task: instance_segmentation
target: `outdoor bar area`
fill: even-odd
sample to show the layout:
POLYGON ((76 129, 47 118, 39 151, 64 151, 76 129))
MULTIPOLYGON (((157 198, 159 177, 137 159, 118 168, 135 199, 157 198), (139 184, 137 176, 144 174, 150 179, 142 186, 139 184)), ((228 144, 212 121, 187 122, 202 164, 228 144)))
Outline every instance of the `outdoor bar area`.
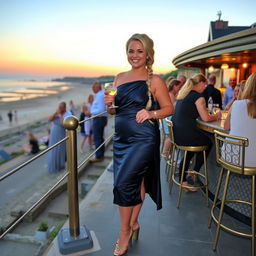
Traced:
MULTIPOLYGON (((237 32, 229 27, 227 21, 220 20, 210 23, 208 42, 188 50, 180 54, 173 59, 173 64, 180 69, 197 69, 207 77, 212 74, 216 76, 216 81, 215 88, 219 89, 223 99, 223 95, 228 85, 229 77, 235 77, 238 83, 248 78, 251 74, 256 72, 256 32, 255 23, 249 27, 236 27, 237 32)), ((210 199, 214 200, 215 194, 221 167, 216 160, 216 142, 214 134, 216 130, 227 134, 230 132, 224 129, 224 124, 227 112, 223 111, 221 120, 210 122, 204 122, 199 118, 197 121, 198 128, 207 133, 208 137, 210 137, 213 144, 212 148, 207 159, 208 176, 209 182, 208 190, 210 199)), ((250 176, 232 173, 228 189, 227 198, 236 198, 239 200, 252 202, 255 198, 255 188, 252 187, 252 177, 250 176)), ((224 213, 249 226, 256 220, 252 220, 252 205, 233 202, 228 202, 224 207, 224 213)), ((221 200, 223 194, 224 186, 225 185, 221 184, 217 200, 221 200)))

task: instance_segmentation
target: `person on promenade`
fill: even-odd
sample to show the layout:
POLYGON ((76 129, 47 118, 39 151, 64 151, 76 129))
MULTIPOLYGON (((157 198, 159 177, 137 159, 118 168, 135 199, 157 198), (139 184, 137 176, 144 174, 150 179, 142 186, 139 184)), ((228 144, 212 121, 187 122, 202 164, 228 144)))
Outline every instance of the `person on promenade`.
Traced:
MULTIPOLYGON (((173 124, 173 129, 175 142, 179 145, 190 146, 196 146, 207 145, 208 149, 206 153, 208 155, 209 152, 212 145, 210 138, 207 137, 206 134, 199 129, 196 124, 196 120, 199 116, 203 121, 208 122, 217 120, 221 118, 221 111, 213 115, 208 114, 204 98, 202 92, 204 91, 207 80, 204 75, 198 74, 188 79, 185 84, 180 90, 177 97, 177 102, 175 108, 174 114, 172 118, 173 124)), ((181 160, 179 167, 179 175, 180 181, 183 186, 191 186, 196 179, 196 174, 189 180, 191 184, 189 184, 185 175, 183 181, 181 181, 181 172, 184 159, 181 160)), ((201 152, 197 154, 194 169, 195 172, 199 172, 200 169, 203 163, 203 153, 201 152)), ((185 171, 188 170, 189 164, 194 154, 188 151, 185 166, 185 171)), ((187 187, 186 190, 191 191, 197 191, 193 188, 189 189, 187 187)))
POLYGON ((256 73, 252 73, 246 81, 244 90, 242 94, 242 100, 236 100, 233 104, 227 117, 225 121, 224 127, 226 130, 230 130, 229 134, 236 136, 247 137, 249 140, 249 146, 245 148, 245 166, 256 167, 256 159, 255 155, 256 149, 256 132, 255 134, 256 128, 256 73))
MULTIPOLYGON (((180 81, 176 79, 171 79, 167 85, 168 89, 170 98, 173 105, 175 107, 176 102, 176 98, 179 91, 181 87, 181 81, 180 81)), ((166 138, 165 138, 163 147, 162 156, 166 159, 169 153, 171 145, 171 142, 169 137, 168 137, 166 138)), ((166 121, 162 119, 163 129, 165 129, 165 134, 169 134, 169 133, 166 121)))
POLYGON ((229 87, 225 90, 223 102, 224 107, 226 107, 230 101, 231 101, 233 97, 233 93, 234 89, 237 84, 237 80, 236 77, 230 77, 229 82, 229 87))
MULTIPOLYGON (((65 102, 61 102, 58 106, 58 108, 55 113, 54 113, 48 117, 48 121, 53 122, 53 124, 51 128, 49 142, 49 147, 53 145, 61 140, 66 137, 65 128, 63 127, 63 123, 64 119, 72 114, 71 112, 66 110, 66 104, 65 102)), ((66 148, 66 142, 64 142, 50 150, 48 154, 48 169, 49 173, 54 173, 58 172, 62 169, 65 168, 66 148)))
POLYGON ((81 108, 80 120, 78 121, 84 121, 86 122, 81 123, 80 125, 81 129, 80 132, 82 137, 80 143, 80 152, 83 153, 84 153, 83 149, 84 145, 88 137, 88 141, 90 149, 92 149, 93 144, 92 131, 92 120, 88 120, 87 122, 86 120, 91 117, 90 109, 88 105, 87 104, 83 104, 81 108))
MULTIPOLYGON (((93 147, 93 139, 92 124, 92 120, 85 122, 80 124, 80 131, 82 138, 80 144, 80 152, 83 153, 83 148, 84 144, 88 136, 88 141, 90 149, 94 148, 93 147)), ((94 100, 94 96, 91 94, 88 96, 87 103, 84 103, 81 108, 81 112, 79 121, 82 121, 88 119, 90 116, 91 118, 91 107, 94 100)))
POLYGON ((152 66, 154 62, 154 56, 153 41, 146 34, 135 34, 126 42, 126 47, 127 59, 131 66, 131 70, 118 74, 115 79, 114 84, 117 88, 117 97, 109 95, 106 91, 105 100, 109 114, 116 114, 115 121, 115 132, 113 149, 114 153, 114 204, 118 205, 121 223, 119 237, 114 251, 114 255, 123 255, 127 252, 130 239, 137 239, 139 228, 138 217, 147 191, 156 204, 158 210, 162 208, 160 178, 160 137, 157 119, 167 117, 173 113, 173 106, 170 99, 166 85, 162 79, 158 76, 153 74, 152 66), (112 102, 119 107, 115 109, 111 108, 112 102))
POLYGON ((178 80, 181 82, 180 87, 182 87, 185 83, 187 79, 187 77, 185 75, 181 74, 180 73, 177 77, 177 81, 178 80))
MULTIPOLYGON (((107 113, 106 113, 99 116, 98 116, 93 119, 93 129, 92 129, 95 148, 98 148, 104 141, 104 129, 107 124, 107 113)), ((104 92, 99 82, 94 82, 92 86, 92 89, 95 94, 95 98, 92 104, 91 109, 91 115, 94 116, 106 111, 106 107, 104 103, 104 92)), ((90 163, 92 163, 99 162, 104 160, 105 145, 103 145, 96 151, 95 158, 90 159, 90 163)))
POLYGON ((11 109, 10 111, 9 109, 9 112, 7 114, 9 120, 9 124, 12 125, 13 114, 11 109))
POLYGON ((38 140, 33 133, 28 133, 29 144, 28 145, 24 145, 23 148, 24 152, 30 154, 35 154, 39 152, 39 147, 38 140))
POLYGON ((208 106, 208 101, 211 96, 214 104, 218 104, 220 109, 222 109, 222 101, 221 92, 217 89, 215 88, 216 80, 216 76, 212 74, 211 74, 208 79, 208 84, 204 91, 203 90, 203 95, 205 99, 206 105, 207 108, 208 106))

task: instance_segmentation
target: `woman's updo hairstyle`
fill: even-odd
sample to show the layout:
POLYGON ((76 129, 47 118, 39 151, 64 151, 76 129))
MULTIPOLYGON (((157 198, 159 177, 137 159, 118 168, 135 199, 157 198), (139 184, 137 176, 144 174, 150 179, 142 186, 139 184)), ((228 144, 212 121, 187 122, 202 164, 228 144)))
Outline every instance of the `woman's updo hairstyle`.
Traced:
POLYGON ((148 110, 150 109, 152 105, 151 92, 151 80, 153 76, 153 71, 152 67, 154 62, 154 43, 152 39, 148 36, 145 34, 140 34, 136 33, 130 37, 126 44, 126 53, 128 53, 128 47, 131 41, 137 41, 141 42, 145 49, 147 54, 146 64, 146 68, 148 72, 148 77, 147 81, 148 89, 148 95, 149 99, 147 103, 146 108, 148 110))
POLYGON ((177 99, 178 100, 185 98, 190 92, 193 88, 194 86, 201 82, 206 82, 207 80, 207 78, 202 74, 200 73, 195 75, 191 78, 187 79, 186 83, 183 85, 178 94, 177 99))

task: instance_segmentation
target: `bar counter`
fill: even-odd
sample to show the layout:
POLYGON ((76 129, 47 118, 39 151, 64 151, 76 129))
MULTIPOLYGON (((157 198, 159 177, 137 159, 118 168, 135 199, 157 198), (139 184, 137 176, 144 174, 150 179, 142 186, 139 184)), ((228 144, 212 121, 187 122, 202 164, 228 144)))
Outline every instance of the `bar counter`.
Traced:
MULTIPOLYGON (((224 130, 224 124, 225 120, 220 120, 212 122, 205 122, 199 119, 197 121, 197 126, 202 130, 207 133, 208 137, 210 137, 212 141, 213 145, 211 150, 207 159, 207 164, 209 179, 209 196, 213 201, 218 179, 220 170, 220 165, 216 161, 215 143, 214 136, 214 130, 219 130, 219 131, 228 133, 228 131, 224 130)), ((251 200, 251 179, 252 178, 236 174, 231 174, 230 185, 227 198, 246 200, 251 200)), ((250 225, 251 221, 251 209, 249 206, 245 206, 240 204, 229 203, 227 207, 225 207, 225 212, 235 218, 249 225, 250 225)), ((219 198, 222 196, 223 184, 220 193, 219 198)))

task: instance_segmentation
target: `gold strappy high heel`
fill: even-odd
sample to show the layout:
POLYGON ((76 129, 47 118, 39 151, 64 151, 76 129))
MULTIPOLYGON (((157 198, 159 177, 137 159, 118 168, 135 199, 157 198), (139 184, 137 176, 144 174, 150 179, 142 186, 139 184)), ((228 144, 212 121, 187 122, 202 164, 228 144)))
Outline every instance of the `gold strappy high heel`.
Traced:
POLYGON ((120 230, 120 232, 131 232, 129 239, 128 244, 127 246, 120 246, 119 243, 119 239, 116 243, 115 249, 114 252, 114 256, 119 256, 126 255, 126 254, 128 250, 128 246, 130 245, 131 247, 132 243, 133 232, 131 228, 127 230, 120 230))
POLYGON ((139 237, 140 227, 135 230, 133 230, 133 232, 132 239, 136 241, 140 238, 139 237))
POLYGON ((131 225, 132 230, 133 234, 132 235, 132 239, 136 241, 139 239, 140 225, 136 222, 138 225, 136 229, 133 229, 133 226, 135 225, 131 225))

